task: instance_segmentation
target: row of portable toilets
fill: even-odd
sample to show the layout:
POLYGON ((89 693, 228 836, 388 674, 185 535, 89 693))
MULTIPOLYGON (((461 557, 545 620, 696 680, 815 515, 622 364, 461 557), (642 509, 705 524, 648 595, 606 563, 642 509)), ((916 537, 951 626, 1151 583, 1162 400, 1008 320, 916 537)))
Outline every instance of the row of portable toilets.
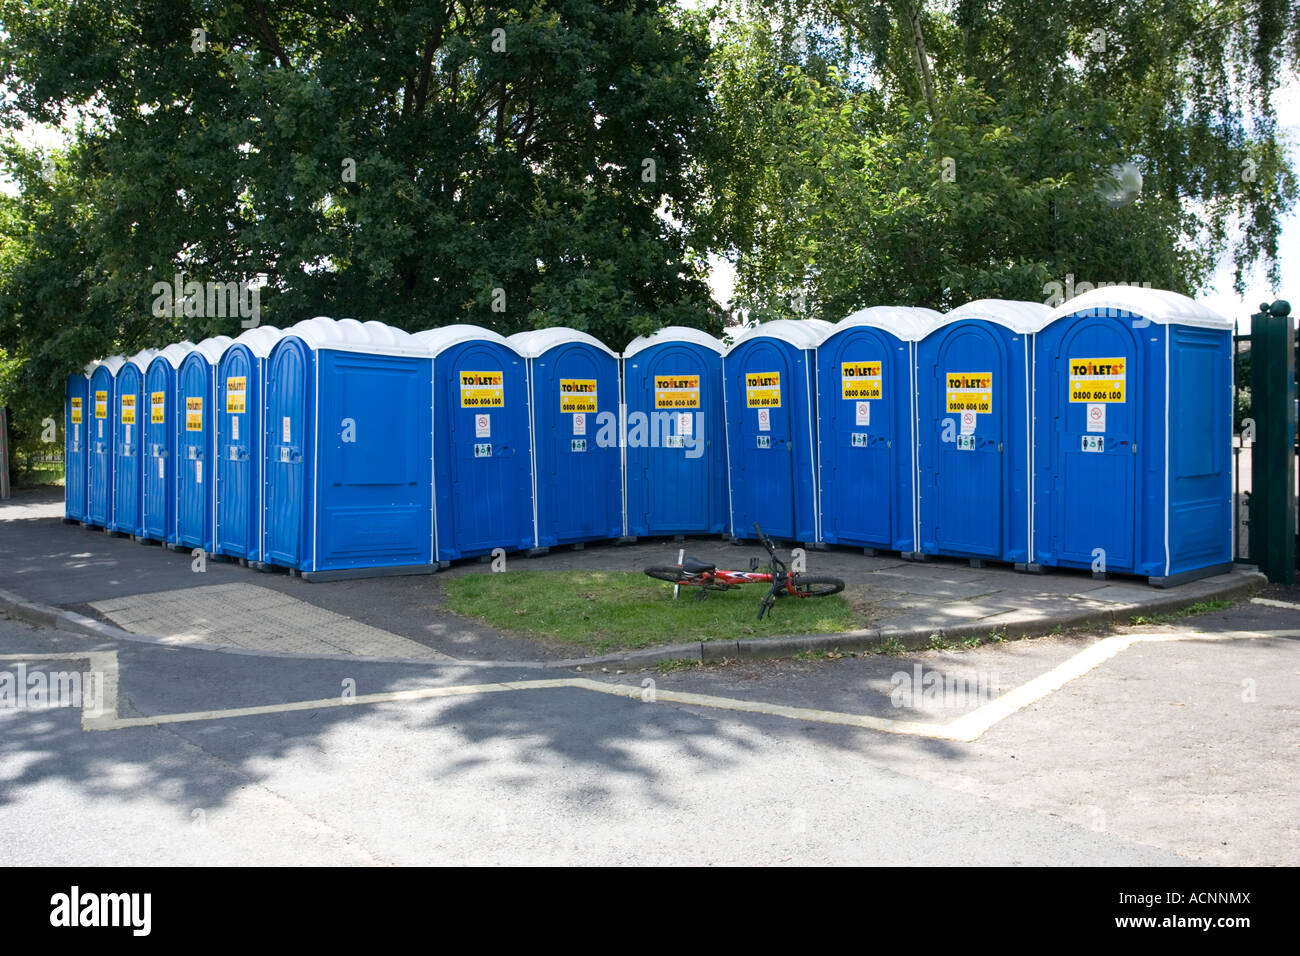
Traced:
POLYGON ((1015 564, 1024 571, 1056 566, 1141 575, 1163 585, 1227 569, 1232 553, 1230 454, 1232 423, 1231 322, 1183 295, 1121 286, 1088 292, 1054 310, 1036 303, 981 299, 944 314, 918 308, 870 307, 839 322, 781 320, 746 329, 728 346, 698 330, 671 327, 633 341, 620 356, 586 333, 556 327, 504 337, 464 324, 411 334, 378 323, 314 318, 284 331, 268 328, 101 361, 69 379, 66 410, 67 519, 133 536, 322 578, 431 570, 459 558, 608 539, 697 534, 752 539, 756 521, 773 539, 1015 564))

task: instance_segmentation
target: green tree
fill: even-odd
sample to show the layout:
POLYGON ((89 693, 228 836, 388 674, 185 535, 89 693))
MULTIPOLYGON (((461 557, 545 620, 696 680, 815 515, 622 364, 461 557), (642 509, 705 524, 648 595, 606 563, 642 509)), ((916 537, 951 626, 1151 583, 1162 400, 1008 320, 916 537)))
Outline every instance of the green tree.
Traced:
POLYGON ((1272 102, 1281 71, 1297 63, 1298 12, 1276 0, 1208 5, 1190 2, 1084 3, 1062 0, 938 3, 794 0, 750 5, 731 4, 710 64, 724 142, 712 147, 735 161, 713 163, 710 220, 717 240, 738 263, 738 304, 761 318, 806 310, 831 320, 869 303, 919 304, 942 308, 985 295, 1044 300, 1050 283, 1066 280, 1136 282, 1192 293, 1202 288, 1220 254, 1232 253, 1240 289, 1245 270, 1259 262, 1277 279, 1276 247, 1281 216, 1296 197, 1296 181, 1277 132, 1272 102), (1115 164, 1135 162, 1146 184, 1137 204, 1113 209, 1103 197, 1115 164))
POLYGON ((692 151, 709 111, 703 68, 709 49, 706 19, 655 0, 609 4, 580 0, 493 3, 349 0, 229 3, 126 0, 0 0, 0 65, 8 90, 0 117, 10 127, 80 121, 52 179, 43 156, 11 146, 4 156, 20 196, 6 201, 2 241, 12 248, 0 281, 0 347, 23 361, 22 381, 45 388, 96 355, 240 330, 236 319, 154 317, 153 286, 180 273, 195 281, 262 281, 263 321, 283 325, 318 314, 376 319, 414 330, 464 320, 508 332, 545 325, 582 327, 620 348, 629 338, 669 321, 719 330, 723 318, 707 292, 703 239, 688 229, 703 186, 692 151))

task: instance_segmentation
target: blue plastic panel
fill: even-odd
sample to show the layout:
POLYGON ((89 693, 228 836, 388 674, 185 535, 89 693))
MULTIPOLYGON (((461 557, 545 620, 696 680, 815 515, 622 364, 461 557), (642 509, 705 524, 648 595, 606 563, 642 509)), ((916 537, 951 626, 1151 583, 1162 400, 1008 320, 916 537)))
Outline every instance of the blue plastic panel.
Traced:
POLYGON ((498 547, 510 551, 531 548, 534 540, 526 362, 511 349, 487 340, 468 342, 443 351, 435 359, 435 443, 438 537, 438 560, 445 561, 488 553, 498 547))
POLYGON ((1142 386, 1148 358, 1131 323, 1095 316, 1075 321, 1059 322, 1040 333, 1037 350, 1039 438, 1044 465, 1037 481, 1045 492, 1036 499, 1035 543, 1040 563, 1131 572, 1137 567, 1137 529, 1146 510, 1139 496, 1139 450, 1146 447, 1139 411, 1145 404, 1142 386))
POLYGON ((143 463, 142 447, 143 373, 133 363, 125 363, 117 373, 113 411, 115 483, 114 488, 112 530, 138 536, 143 531, 142 497, 143 463))
POLYGON ((113 433, 114 377, 107 368, 100 366, 92 373, 88 391, 88 415, 89 433, 87 437, 88 467, 87 490, 87 523, 107 528, 112 518, 113 469, 114 439, 113 433))
POLYGON ((727 529, 727 506, 725 425, 722 392, 722 359, 715 351, 690 342, 669 342, 644 349, 624 361, 624 391, 628 421, 627 474, 628 534, 635 536, 678 534, 720 534, 727 529))
POLYGON ((153 540, 175 542, 175 370, 165 359, 155 359, 146 370, 141 418, 143 439, 142 448, 143 465, 142 488, 142 534, 153 540))
POLYGON ((176 432, 176 506, 176 544, 213 552, 213 434, 214 374, 212 366, 202 352, 196 350, 187 356, 177 371, 176 432))
POLYGON ((231 345, 223 354, 216 375, 216 404, 217 438, 216 470, 217 490, 215 541, 216 552, 256 562, 262 561, 261 518, 262 472, 262 363, 244 344, 231 345))
POLYGON ((87 401, 88 384, 84 375, 74 374, 69 376, 66 387, 64 434, 65 442, 65 518, 76 521, 87 521, 87 434, 92 411, 87 401))
POLYGON ((311 532, 315 540, 306 570, 322 571, 432 564, 432 360, 327 350, 316 355, 320 383, 316 424, 316 505, 311 532))
POLYGON ((314 503, 313 458, 313 419, 315 353, 296 337, 286 337, 274 347, 267 361, 265 490, 264 501, 266 537, 266 562, 300 569, 309 555, 307 516, 311 515, 314 503))
POLYGON ((913 550, 913 440, 911 378, 911 346, 884 330, 861 326, 848 328, 827 339, 818 349, 821 513, 823 538, 827 543, 879 548, 909 552, 913 550))
POLYGON ((724 381, 726 390, 732 533, 738 538, 753 538, 755 521, 770 538, 811 542, 817 540, 816 517, 815 389, 811 355, 783 341, 771 338, 755 338, 744 343, 724 357, 724 381))
POLYGON ((538 543, 544 547, 584 541, 617 538, 622 534, 622 465, 618 439, 619 372, 617 359, 605 352, 583 342, 571 342, 555 346, 531 361, 534 438, 538 508, 538 543))
POLYGON ((917 349, 918 429, 920 476, 919 519, 922 553, 1026 563, 1030 515, 1029 476, 1031 398, 1028 387, 1030 339, 999 325, 979 320, 964 320, 943 326, 922 340, 917 349))

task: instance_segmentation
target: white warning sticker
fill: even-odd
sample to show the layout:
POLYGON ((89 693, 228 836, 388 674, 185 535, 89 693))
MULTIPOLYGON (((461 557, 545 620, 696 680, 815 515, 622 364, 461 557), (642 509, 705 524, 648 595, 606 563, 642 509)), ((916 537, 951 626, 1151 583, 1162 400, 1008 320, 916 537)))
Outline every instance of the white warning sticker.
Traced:
POLYGON ((855 417, 855 424, 859 426, 866 426, 870 425, 870 409, 871 405, 870 401, 857 401, 855 408, 856 412, 855 417))
POLYGON ((1106 404, 1102 403, 1089 403, 1086 407, 1086 430, 1089 432, 1104 432, 1106 429, 1106 404))
POLYGON ((480 413, 475 415, 475 430, 476 438, 487 438, 491 437, 491 426, 490 422, 491 418, 489 413, 480 413))

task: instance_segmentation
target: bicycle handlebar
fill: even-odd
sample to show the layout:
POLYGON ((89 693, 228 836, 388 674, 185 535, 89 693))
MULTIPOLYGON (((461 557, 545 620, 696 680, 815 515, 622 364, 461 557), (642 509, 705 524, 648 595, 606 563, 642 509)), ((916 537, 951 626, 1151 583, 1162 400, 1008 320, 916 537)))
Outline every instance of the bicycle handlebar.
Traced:
POLYGON ((753 525, 760 541, 768 552, 772 563, 772 582, 768 593, 760 604, 758 619, 762 620, 766 613, 774 604, 779 589, 785 586, 787 576, 785 564, 777 557, 775 546, 771 540, 764 534, 758 523, 754 521, 753 525))

